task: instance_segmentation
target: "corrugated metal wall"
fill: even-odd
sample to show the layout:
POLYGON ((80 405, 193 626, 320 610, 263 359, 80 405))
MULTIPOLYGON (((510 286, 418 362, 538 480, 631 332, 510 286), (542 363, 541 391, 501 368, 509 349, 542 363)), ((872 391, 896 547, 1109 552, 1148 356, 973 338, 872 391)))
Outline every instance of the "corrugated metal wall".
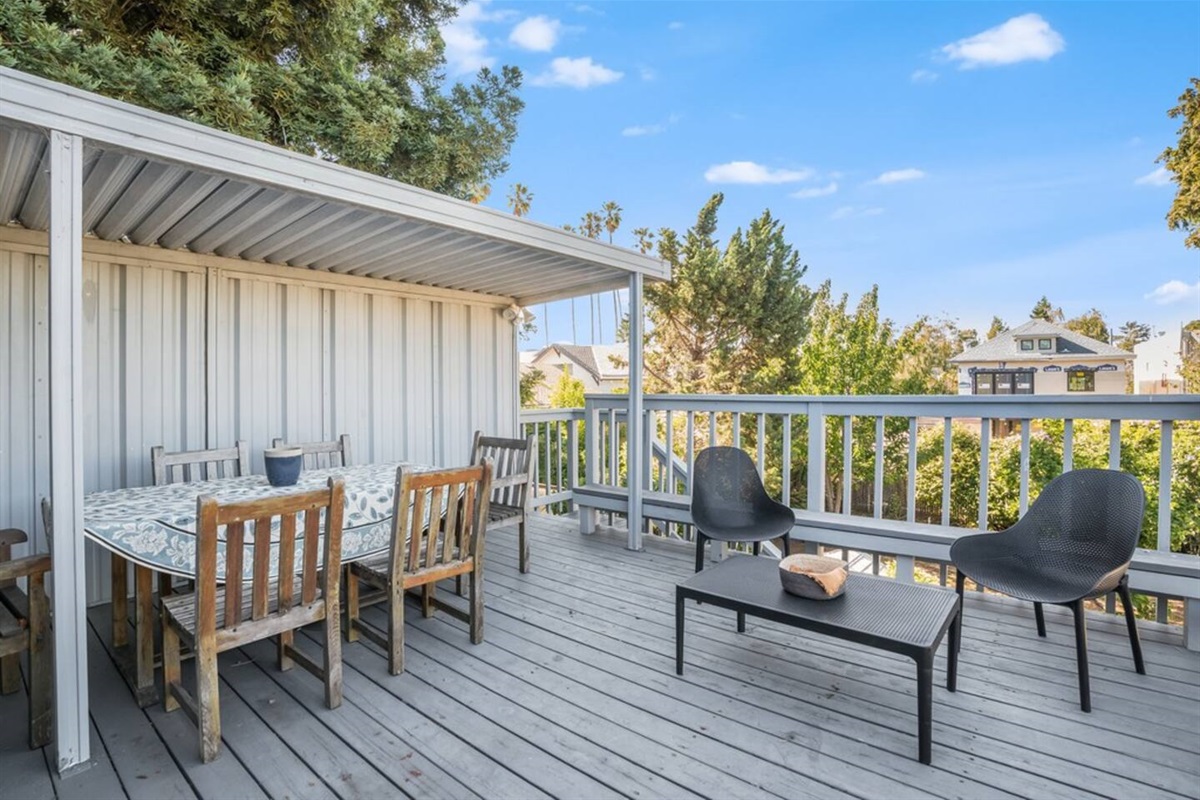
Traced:
MULTIPOLYGON (((473 429, 513 433, 515 417, 516 354, 512 326, 491 306, 405 296, 389 284, 378 291, 358 286, 312 286, 295 279, 247 273, 221 267, 152 263, 153 250, 143 258, 89 255, 85 262, 85 484, 88 491, 150 484, 149 448, 160 443, 173 450, 226 446, 241 438, 251 442, 255 472, 262 471, 262 451, 274 436, 307 441, 352 435, 356 462, 408 460, 451 466, 466 463, 473 429)), ((44 362, 47 267, 45 256, 0 241, 0 419, 0 524, 37 532, 37 548, 45 550, 35 508, 47 482, 47 442, 44 362)), ((89 600, 107 599, 107 556, 94 552, 89 555, 89 600)))

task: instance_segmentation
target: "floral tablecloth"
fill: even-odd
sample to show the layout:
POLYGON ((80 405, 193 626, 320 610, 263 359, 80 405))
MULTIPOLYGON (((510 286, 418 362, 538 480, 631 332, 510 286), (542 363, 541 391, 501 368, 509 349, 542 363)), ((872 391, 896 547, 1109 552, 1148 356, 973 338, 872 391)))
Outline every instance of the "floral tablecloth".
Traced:
MULTIPOLYGON (((223 502, 247 500, 324 488, 330 476, 342 477, 345 487, 345 513, 343 525, 342 558, 345 563, 386 551, 390 544, 396 471, 400 465, 417 471, 435 469, 426 465, 398 462, 304 471, 295 487, 272 487, 263 475, 151 487, 142 487, 92 493, 84 497, 84 529, 87 537, 115 553, 154 570, 185 577, 195 577, 197 498, 208 494, 223 502)), ((253 570, 252 527, 248 525, 243 558, 244 577, 249 578, 253 570)), ((225 540, 221 530, 218 545, 218 581, 225 578, 225 540)), ((273 544, 271 556, 272 576, 276 571, 278 548, 273 544)), ((303 546, 303 527, 297 531, 297 550, 303 546)))

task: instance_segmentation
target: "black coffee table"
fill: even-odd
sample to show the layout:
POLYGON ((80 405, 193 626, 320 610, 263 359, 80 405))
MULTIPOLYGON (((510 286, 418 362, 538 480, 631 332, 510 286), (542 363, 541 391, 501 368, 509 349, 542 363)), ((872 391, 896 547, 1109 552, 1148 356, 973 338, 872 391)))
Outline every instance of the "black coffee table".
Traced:
POLYGON ((959 612, 959 599, 953 591, 866 575, 850 574, 844 595, 830 600, 807 600, 782 591, 777 560, 751 556, 734 556, 676 585, 676 672, 683 674, 685 600, 690 599, 737 611, 739 632, 745 630, 744 619, 747 614, 911 657, 917 663, 919 758, 922 763, 931 763, 932 715, 932 682, 934 655, 945 633, 950 632, 947 673, 947 690, 955 691, 960 632, 955 622, 959 612))

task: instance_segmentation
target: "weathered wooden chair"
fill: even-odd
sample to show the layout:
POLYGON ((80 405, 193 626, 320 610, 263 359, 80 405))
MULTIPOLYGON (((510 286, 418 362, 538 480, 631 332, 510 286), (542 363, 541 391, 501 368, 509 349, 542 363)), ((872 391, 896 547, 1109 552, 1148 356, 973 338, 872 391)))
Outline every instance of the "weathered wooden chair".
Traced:
POLYGON ((527 532, 528 517, 530 512, 529 504, 536 467, 536 453, 535 438, 531 435, 524 439, 512 439, 488 436, 475 431, 470 463, 477 464, 490 457, 494 465, 488 524, 491 530, 516 525, 519 531, 519 568, 522 573, 528 572, 530 554, 527 532))
POLYGON ((458 469, 418 472, 400 466, 397 471, 391 552, 348 564, 346 588, 347 634, 350 641, 357 641, 359 632, 387 651, 390 674, 400 674, 404 668, 404 600, 406 590, 421 587, 423 615, 430 617, 436 607, 469 624, 471 642, 477 644, 483 641, 483 559, 492 467, 490 459, 481 464, 458 469), (438 581, 467 575, 470 588, 469 614, 436 599, 434 588, 438 581), (388 602, 388 627, 378 627, 360 618, 361 605, 388 602), (360 580, 376 590, 360 599, 360 580))
MULTIPOLYGON (((112 644, 119 654, 118 665, 133 685, 137 702, 143 707, 153 704, 157 699, 154 683, 155 650, 154 643, 155 614, 153 603, 153 569, 139 565, 134 565, 135 607, 135 642, 131 653, 128 649, 128 560, 111 553, 112 614, 112 644)), ((155 486, 241 476, 250 474, 250 452, 247 442, 239 441, 232 448, 170 452, 160 445, 151 448, 152 478, 155 486)), ((159 572, 158 589, 161 598, 173 592, 172 576, 159 572)))
POLYGON ((217 654, 266 638, 278 637, 278 668, 286 671, 296 662, 324 682, 326 706, 336 708, 342 703, 342 677, 340 615, 341 545, 345 490, 341 480, 330 478, 329 489, 223 504, 211 497, 198 498, 196 591, 174 594, 163 599, 164 703, 167 712, 182 707, 199 728, 201 757, 206 764, 216 758, 221 743, 217 654), (295 647, 294 629, 324 620, 325 642, 321 664, 295 647), (191 646, 196 660, 197 692, 191 695, 181 682, 181 642, 191 646), (219 590, 217 579, 218 529, 225 527, 225 582, 219 590), (278 578, 269 577, 273 534, 277 519, 278 578), (303 517, 303 548, 299 565, 296 561, 296 539, 300 513, 303 517), (244 579, 243 558, 246 546, 252 544, 253 554, 249 580, 244 579), (254 522, 247 540, 246 522, 254 522))
POLYGON ((346 434, 341 434, 338 439, 333 441, 302 443, 288 443, 282 438, 275 438, 272 445, 274 448, 297 447, 303 451, 302 461, 304 469, 308 470, 344 467, 351 464, 351 449, 350 436, 346 434))
POLYGON ((16 529, 0 530, 0 693, 9 694, 19 690, 21 681, 20 670, 21 652, 29 652, 29 747, 36 748, 49 744, 52 725, 52 690, 53 668, 50 656, 49 607, 44 584, 46 574, 51 568, 51 557, 47 554, 11 559, 11 547, 27 541, 26 533, 16 529), (16 582, 20 578, 27 579, 27 592, 20 589, 16 582))

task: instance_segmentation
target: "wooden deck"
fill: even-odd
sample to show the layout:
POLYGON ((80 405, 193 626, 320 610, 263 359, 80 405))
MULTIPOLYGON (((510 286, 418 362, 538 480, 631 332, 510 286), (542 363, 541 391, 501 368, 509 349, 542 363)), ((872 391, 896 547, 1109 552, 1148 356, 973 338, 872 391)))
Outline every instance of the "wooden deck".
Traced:
POLYGON ((653 540, 642 554, 623 550, 623 536, 610 531, 582 538, 571 520, 540 517, 533 530, 533 572, 518 574, 515 530, 488 534, 486 643, 471 647, 465 626, 444 616, 428 620, 409 614, 405 676, 389 677, 382 653, 366 643, 345 646, 345 704, 333 712, 322 707, 320 683, 302 671, 276 672, 271 645, 261 644, 221 657, 223 750, 215 764, 200 765, 196 730, 181 712, 137 709, 105 648, 107 608, 93 611, 89 652, 95 765, 62 781, 48 767, 48 753, 24 749, 23 696, 0 697, 0 797, 29 798, 419 798, 781 797, 786 798, 1143 798, 1200 796, 1200 654, 1184 651, 1178 634, 1149 623, 1142 627, 1149 675, 1135 674, 1122 623, 1097 617, 1090 621, 1093 714, 1078 711, 1071 621, 1061 609, 1047 609, 1048 640, 1037 639, 1030 608, 987 596, 968 599, 958 693, 946 693, 941 656, 935 681, 933 766, 916 760, 916 701, 913 663, 875 651, 751 619, 746 635, 736 634, 732 613, 690 606, 686 675, 674 676, 672 585, 691 571, 691 549, 653 540))

